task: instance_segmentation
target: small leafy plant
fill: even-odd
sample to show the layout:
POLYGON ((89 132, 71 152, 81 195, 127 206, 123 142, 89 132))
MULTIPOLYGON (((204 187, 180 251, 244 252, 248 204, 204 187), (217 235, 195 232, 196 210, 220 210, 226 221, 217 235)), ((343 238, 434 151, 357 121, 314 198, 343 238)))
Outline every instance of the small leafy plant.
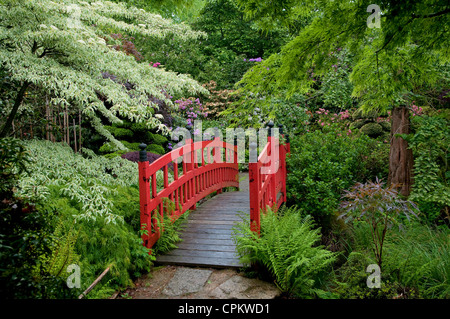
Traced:
POLYGON ((341 207, 344 211, 338 218, 345 218, 346 222, 354 220, 362 220, 367 222, 370 226, 373 243, 373 250, 377 264, 381 267, 382 265, 383 247, 388 230, 394 225, 399 225, 401 228, 400 215, 404 215, 409 221, 411 215, 417 217, 415 210, 419 210, 413 202, 399 198, 395 184, 388 187, 383 187, 384 183, 376 177, 376 182, 370 182, 363 184, 358 182, 350 191, 346 191, 343 197, 349 199, 341 203, 341 207))

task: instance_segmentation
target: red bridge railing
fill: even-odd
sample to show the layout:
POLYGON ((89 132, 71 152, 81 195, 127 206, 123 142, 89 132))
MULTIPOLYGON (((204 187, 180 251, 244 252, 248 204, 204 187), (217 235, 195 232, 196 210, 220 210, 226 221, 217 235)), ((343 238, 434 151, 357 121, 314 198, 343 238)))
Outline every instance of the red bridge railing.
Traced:
MULTIPOLYGON (((287 177, 286 160, 286 156, 290 151, 290 145, 288 137, 284 145, 280 144, 280 138, 273 135, 273 123, 269 122, 269 134, 267 143, 258 157, 256 162, 249 162, 249 181, 250 203, 250 224, 251 230, 260 233, 260 213, 266 211, 268 207, 276 211, 286 199, 286 181, 287 177)), ((256 142, 250 145, 250 151, 256 151, 256 142)), ((283 136, 282 126, 280 124, 279 129, 280 136, 283 136)))
POLYGON ((138 163, 139 173, 140 205, 140 216, 141 228, 145 231, 142 237, 145 246, 151 248, 160 237, 163 227, 162 223, 164 216, 168 217, 173 221, 188 210, 195 210, 198 201, 215 191, 221 193, 223 187, 234 187, 239 188, 237 156, 236 146, 222 141, 218 137, 210 141, 202 141, 193 143, 191 139, 187 139, 185 145, 172 151, 157 159, 150 165, 147 159, 146 144, 141 144, 140 159, 138 163), (225 149, 225 161, 222 160, 222 153, 225 149), (169 176, 169 166, 173 173, 169 176), (158 191, 158 176, 160 186, 158 191), (176 163, 181 160, 180 164, 176 163))
MULTIPOLYGON (((146 145, 141 143, 140 159, 138 163, 139 175, 140 205, 140 218, 141 228, 144 232, 142 238, 145 247, 151 248, 160 237, 164 226, 162 222, 167 217, 173 222, 180 216, 188 210, 195 210, 197 202, 213 192, 221 193, 224 187, 239 187, 238 173, 237 146, 224 142, 217 137, 210 141, 193 142, 190 138, 186 139, 185 145, 166 154, 151 163, 147 160, 146 145), (225 161, 221 155, 225 154, 225 161)), ((270 121, 268 141, 255 163, 249 162, 250 226, 252 230, 259 233, 260 229, 260 213, 265 211, 268 206, 276 210, 286 199, 286 154, 290 152, 289 142, 281 146, 278 138, 273 135, 273 123, 270 121)), ((251 152, 256 152, 256 144, 250 144, 251 152)), ((280 134, 282 129, 280 125, 280 134)))

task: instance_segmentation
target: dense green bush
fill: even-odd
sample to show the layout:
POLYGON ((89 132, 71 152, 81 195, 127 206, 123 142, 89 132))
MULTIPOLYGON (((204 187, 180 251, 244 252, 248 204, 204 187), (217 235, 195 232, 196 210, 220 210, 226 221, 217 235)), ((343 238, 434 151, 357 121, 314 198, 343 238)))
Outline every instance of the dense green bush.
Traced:
POLYGON ((18 177, 26 170, 26 165, 29 160, 28 155, 22 142, 19 140, 11 138, 0 138, 0 174, 1 178, 0 189, 0 199, 9 198, 12 194, 12 190, 17 184, 18 177))
POLYGON ((414 155, 414 185, 413 183, 410 199, 418 202, 420 209, 425 212, 425 216, 428 221, 433 222, 437 221, 441 217, 440 222, 450 217, 448 209, 450 205, 449 166, 450 125, 448 120, 444 118, 433 116, 417 116, 413 118, 413 123, 417 128, 415 133, 409 136, 405 136, 414 155))
POLYGON ((325 271, 329 269, 335 258, 335 254, 316 244, 320 241, 320 229, 313 229, 313 222, 310 216, 303 217, 299 210, 294 208, 283 208, 276 213, 270 210, 266 213, 261 215, 261 229, 260 236, 250 230, 248 223, 248 216, 243 216, 243 221, 234 228, 234 239, 237 245, 237 250, 243 264, 258 264, 264 267, 270 272, 281 291, 301 297, 310 298, 324 293, 320 288, 320 284, 325 271))
POLYGON ((328 228, 331 215, 336 211, 343 191, 359 181, 371 180, 377 176, 381 177, 386 174, 384 167, 388 164, 383 159, 371 157, 372 150, 380 148, 380 143, 365 136, 342 131, 332 125, 319 130, 295 137, 291 137, 291 155, 287 161, 289 174, 287 180, 287 195, 288 203, 297 205, 315 218, 323 228, 328 228), (380 169, 374 171, 374 167, 380 169))
MULTIPOLYGON (((137 164, 121 158, 107 159, 101 156, 97 156, 88 150, 84 150, 84 156, 75 153, 68 147, 46 141, 31 140, 24 142, 33 161, 26 165, 31 174, 21 177, 15 195, 35 204, 27 209, 31 212, 23 217, 23 222, 15 223, 11 230, 19 237, 3 236, 1 244, 5 247, 10 247, 11 255, 19 256, 8 262, 12 265, 1 279, 11 283, 11 290, 7 291, 8 296, 59 298, 69 298, 79 295, 109 266, 111 270, 88 296, 88 298, 106 297, 116 290, 132 285, 132 280, 143 273, 149 271, 154 258, 142 244, 140 236, 140 223, 139 192, 137 184, 137 164), (67 289, 66 280, 69 275, 66 270, 69 263, 75 263, 81 267, 81 288, 67 289), (20 290, 20 285, 28 288, 20 290)), ((13 218, 8 215, 2 215, 5 221, 13 218)))

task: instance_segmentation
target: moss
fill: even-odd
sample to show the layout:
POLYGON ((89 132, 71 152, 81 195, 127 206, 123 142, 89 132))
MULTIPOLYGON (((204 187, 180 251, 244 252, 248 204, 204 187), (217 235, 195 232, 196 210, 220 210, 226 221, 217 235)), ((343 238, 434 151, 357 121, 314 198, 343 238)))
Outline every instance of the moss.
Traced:
POLYGON ((379 136, 383 133, 383 129, 381 125, 377 123, 372 122, 366 124, 360 128, 360 131, 365 134, 371 137, 375 137, 379 136))

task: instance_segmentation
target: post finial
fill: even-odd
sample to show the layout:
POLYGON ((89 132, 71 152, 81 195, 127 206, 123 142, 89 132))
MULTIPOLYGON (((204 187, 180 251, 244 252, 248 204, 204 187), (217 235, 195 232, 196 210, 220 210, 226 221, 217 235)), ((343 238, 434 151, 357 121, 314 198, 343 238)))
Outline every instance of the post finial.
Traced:
POLYGON ((271 120, 267 123, 268 131, 268 136, 273 136, 273 130, 272 130, 274 126, 274 122, 271 120))
POLYGON ((139 154, 139 160, 140 162, 144 162, 148 160, 147 158, 147 154, 146 149, 147 145, 145 143, 141 143, 139 146, 140 149, 139 154))

